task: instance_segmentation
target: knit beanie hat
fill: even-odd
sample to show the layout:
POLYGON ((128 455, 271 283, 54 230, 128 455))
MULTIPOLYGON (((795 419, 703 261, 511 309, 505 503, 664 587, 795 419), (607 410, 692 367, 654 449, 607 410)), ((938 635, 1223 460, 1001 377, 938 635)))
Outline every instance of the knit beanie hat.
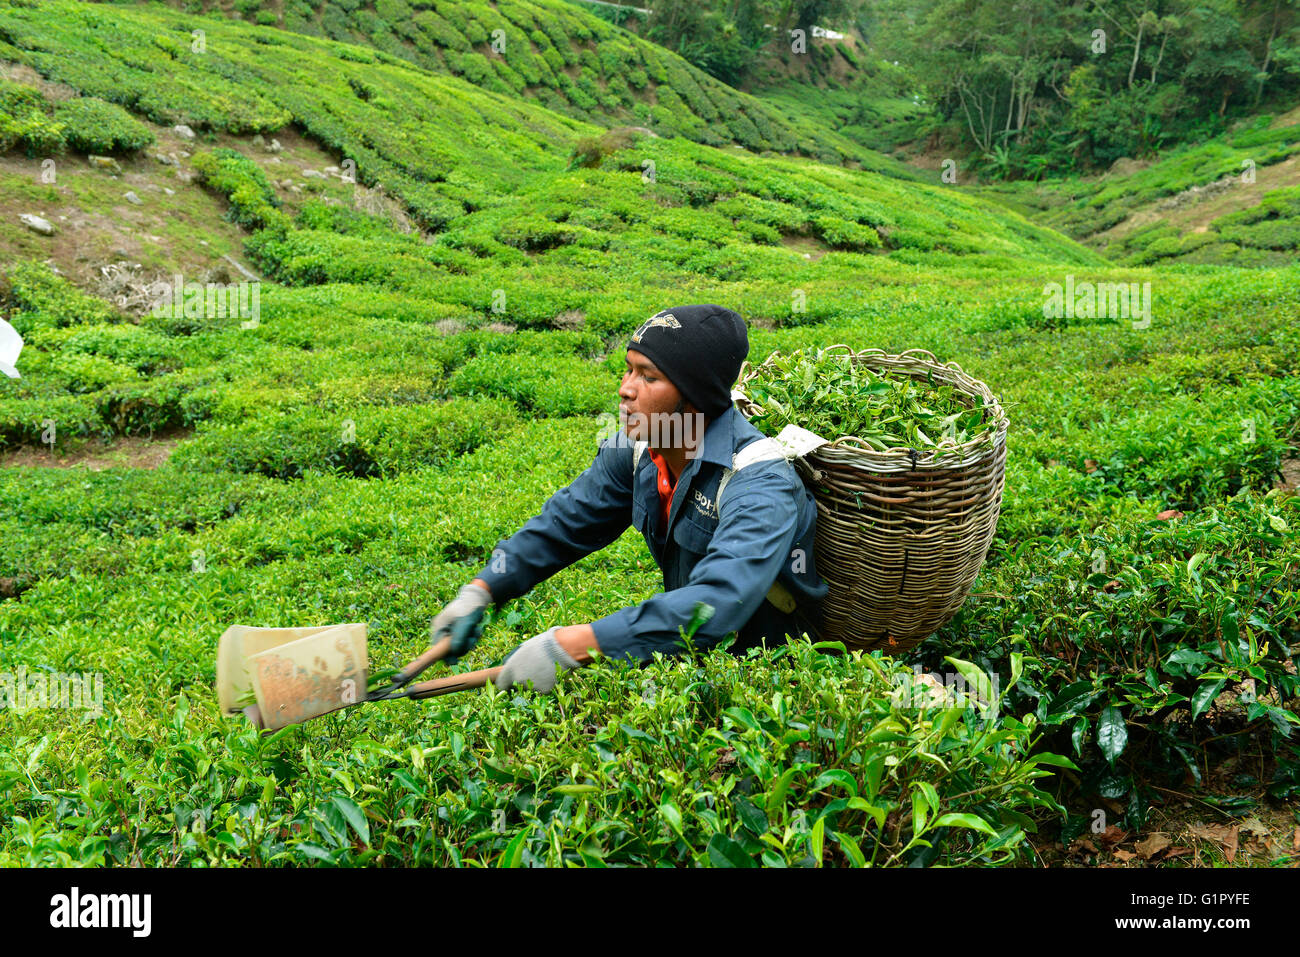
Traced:
POLYGON ((732 310, 713 304, 676 306, 664 310, 642 323, 632 335, 627 348, 641 353, 651 360, 694 407, 711 419, 721 416, 732 404, 731 390, 749 350, 746 326, 741 316, 732 310))

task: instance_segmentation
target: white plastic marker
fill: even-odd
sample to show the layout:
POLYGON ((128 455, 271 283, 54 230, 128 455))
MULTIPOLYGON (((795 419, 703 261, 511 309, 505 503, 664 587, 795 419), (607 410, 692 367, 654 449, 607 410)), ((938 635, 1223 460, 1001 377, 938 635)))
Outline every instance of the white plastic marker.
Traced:
POLYGON ((7 321, 0 319, 0 371, 12 378, 22 377, 15 367, 19 355, 23 347, 23 340, 21 336, 7 321))

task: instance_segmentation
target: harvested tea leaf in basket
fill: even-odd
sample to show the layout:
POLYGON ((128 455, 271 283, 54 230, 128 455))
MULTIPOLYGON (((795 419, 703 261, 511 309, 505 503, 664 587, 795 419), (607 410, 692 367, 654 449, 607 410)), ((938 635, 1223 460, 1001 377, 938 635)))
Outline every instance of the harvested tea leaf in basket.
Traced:
POLYGON ((854 363, 850 355, 840 352, 802 350, 772 356, 743 387, 750 399, 762 408, 749 419, 764 435, 775 436, 787 425, 797 425, 829 440, 855 435, 872 448, 883 451, 895 447, 915 449, 966 444, 985 429, 985 407, 981 404, 971 409, 963 402, 971 399, 950 385, 924 383, 908 376, 885 376, 854 363))

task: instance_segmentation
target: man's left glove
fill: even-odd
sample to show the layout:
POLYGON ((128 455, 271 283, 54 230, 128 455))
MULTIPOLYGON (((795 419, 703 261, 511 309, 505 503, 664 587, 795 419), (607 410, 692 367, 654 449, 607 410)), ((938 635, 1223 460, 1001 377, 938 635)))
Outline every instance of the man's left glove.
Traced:
POLYGON ((557 663, 567 670, 577 668, 579 663, 560 647, 555 638, 555 633, 559 625, 550 629, 523 642, 508 656, 494 682, 497 688, 503 690, 515 685, 524 686, 530 679, 536 691, 550 694, 557 681, 555 667, 557 663))
POLYGON ((461 587, 455 599, 443 609, 430 625, 430 644, 435 644, 444 638, 451 637, 451 653, 444 659, 449 665, 453 664, 476 645, 482 633, 484 613, 491 601, 490 593, 480 586, 470 583, 461 587))

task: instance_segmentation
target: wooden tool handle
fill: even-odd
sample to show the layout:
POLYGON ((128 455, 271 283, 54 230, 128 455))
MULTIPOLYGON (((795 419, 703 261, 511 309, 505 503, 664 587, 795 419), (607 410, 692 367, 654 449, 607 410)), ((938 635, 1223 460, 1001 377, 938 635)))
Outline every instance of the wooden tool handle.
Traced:
POLYGON ((399 674, 409 680, 425 670, 435 662, 447 656, 451 649, 451 637, 446 637, 429 647, 426 651, 406 665, 399 674))
POLYGON ((459 691, 482 687, 490 681, 494 681, 502 668, 499 666, 433 680, 409 686, 400 697, 419 699, 439 696, 459 691))

